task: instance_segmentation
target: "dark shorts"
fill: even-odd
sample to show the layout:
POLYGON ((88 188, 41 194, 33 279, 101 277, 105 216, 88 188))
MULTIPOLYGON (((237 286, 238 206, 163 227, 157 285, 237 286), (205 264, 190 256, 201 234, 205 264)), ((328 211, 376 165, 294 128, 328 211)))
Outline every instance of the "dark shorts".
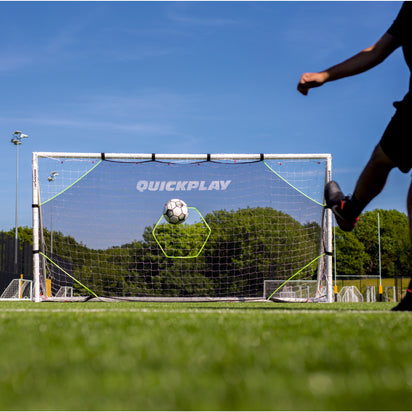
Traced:
POLYGON ((395 164, 402 172, 407 173, 412 167, 412 104, 401 102, 397 102, 393 104, 398 109, 389 123, 381 139, 380 144, 384 152, 395 164))

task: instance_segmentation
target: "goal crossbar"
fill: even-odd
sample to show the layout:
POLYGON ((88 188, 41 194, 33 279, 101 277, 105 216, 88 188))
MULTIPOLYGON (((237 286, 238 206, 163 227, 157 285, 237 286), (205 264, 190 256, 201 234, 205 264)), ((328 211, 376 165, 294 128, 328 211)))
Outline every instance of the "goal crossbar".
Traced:
POLYGON ((33 155, 37 158, 67 158, 90 159, 123 160, 131 159, 136 160, 168 160, 172 159, 181 160, 205 160, 252 160, 275 159, 323 159, 327 161, 331 161, 331 154, 324 153, 314 154, 311 153, 307 154, 266 154, 262 153, 254 154, 221 154, 185 154, 139 153, 88 153, 66 152, 34 152, 33 155))

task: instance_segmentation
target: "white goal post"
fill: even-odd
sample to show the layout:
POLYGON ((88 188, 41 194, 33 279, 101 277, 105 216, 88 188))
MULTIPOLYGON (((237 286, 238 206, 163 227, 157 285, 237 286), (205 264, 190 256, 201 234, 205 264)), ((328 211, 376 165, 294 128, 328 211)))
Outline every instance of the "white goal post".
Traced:
POLYGON ((265 299, 282 300, 282 296, 297 296, 297 300, 333 302, 332 271, 332 218, 330 210, 324 208, 323 190, 325 183, 331 180, 331 154, 150 154, 34 152, 32 164, 33 250, 33 300, 39 302, 45 299, 62 299, 60 291, 71 291, 64 294, 64 300, 96 298, 139 300, 260 300, 265 299), (182 199, 189 206, 189 216, 183 224, 168 224, 162 215, 163 205, 172 198, 182 199), (294 285, 298 285, 298 292, 292 292, 294 285))

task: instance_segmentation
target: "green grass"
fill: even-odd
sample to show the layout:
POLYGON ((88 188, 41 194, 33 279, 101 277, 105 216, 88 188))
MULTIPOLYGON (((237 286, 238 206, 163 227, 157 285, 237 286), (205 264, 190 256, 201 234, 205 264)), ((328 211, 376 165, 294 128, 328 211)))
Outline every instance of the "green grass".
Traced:
POLYGON ((354 304, 201 303, 46 303, 0 302, 0 409, 5 410, 410 410, 412 385, 412 313, 390 313, 391 303, 354 304))

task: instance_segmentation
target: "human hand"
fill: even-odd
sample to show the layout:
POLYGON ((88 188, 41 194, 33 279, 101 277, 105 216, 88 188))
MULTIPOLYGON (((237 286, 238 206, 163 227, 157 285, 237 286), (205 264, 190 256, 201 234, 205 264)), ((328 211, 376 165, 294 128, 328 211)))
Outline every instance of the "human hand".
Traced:
POLYGON ((328 77, 327 73, 325 72, 322 72, 318 73, 304 73, 301 77, 298 84, 297 89, 299 92, 306 96, 308 93, 309 89, 322 86, 326 81, 328 77))

